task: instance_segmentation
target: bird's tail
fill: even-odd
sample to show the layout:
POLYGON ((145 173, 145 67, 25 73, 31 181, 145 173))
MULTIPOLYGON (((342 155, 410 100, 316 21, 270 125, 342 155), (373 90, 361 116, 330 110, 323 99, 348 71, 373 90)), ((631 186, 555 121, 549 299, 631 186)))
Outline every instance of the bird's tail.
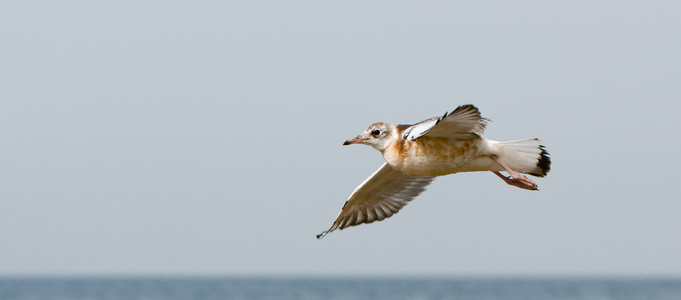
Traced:
POLYGON ((551 161, 548 153, 538 138, 530 138, 521 140, 502 142, 497 142, 496 153, 502 161, 509 165, 510 168, 517 171, 540 177, 546 176, 550 170, 551 161))

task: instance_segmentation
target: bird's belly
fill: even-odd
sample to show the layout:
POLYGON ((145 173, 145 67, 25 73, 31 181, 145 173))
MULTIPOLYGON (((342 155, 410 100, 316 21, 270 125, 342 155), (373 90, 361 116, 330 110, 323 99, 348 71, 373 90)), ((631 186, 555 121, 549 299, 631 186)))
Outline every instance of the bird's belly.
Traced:
POLYGON ((403 161, 396 169, 402 173, 413 176, 439 176, 461 172, 472 171, 471 164, 474 160, 474 158, 460 157, 453 158, 445 157, 420 157, 417 156, 413 157, 406 157, 403 161))
POLYGON ((480 139, 461 140, 451 141, 446 139, 436 138, 422 138, 415 141, 404 141, 400 148, 396 147, 384 152, 384 157, 387 163, 401 173, 413 176, 440 176, 459 172, 478 171, 482 171, 488 169, 488 165, 492 160, 489 156, 479 151, 478 143, 480 139))

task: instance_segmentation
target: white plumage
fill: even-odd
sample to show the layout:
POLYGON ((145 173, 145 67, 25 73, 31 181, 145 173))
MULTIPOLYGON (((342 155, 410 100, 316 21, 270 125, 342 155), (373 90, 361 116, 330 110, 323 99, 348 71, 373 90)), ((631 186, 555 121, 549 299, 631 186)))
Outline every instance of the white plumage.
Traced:
POLYGON ((492 171, 510 185, 531 190, 537 190, 537 184, 517 172, 544 177, 550 170, 550 158, 538 139, 534 138, 504 142, 493 141, 481 137, 489 120, 481 117, 478 109, 472 105, 462 105, 449 114, 428 119, 413 125, 394 125, 380 122, 372 124, 360 135, 346 141, 343 145, 356 144, 366 144, 381 152, 386 163, 355 189, 330 228, 316 236, 320 239, 333 230, 346 228, 350 226, 382 220, 391 216, 422 192, 435 177, 460 172, 483 171, 492 171), (500 171, 509 172, 509 177, 501 175, 500 171))

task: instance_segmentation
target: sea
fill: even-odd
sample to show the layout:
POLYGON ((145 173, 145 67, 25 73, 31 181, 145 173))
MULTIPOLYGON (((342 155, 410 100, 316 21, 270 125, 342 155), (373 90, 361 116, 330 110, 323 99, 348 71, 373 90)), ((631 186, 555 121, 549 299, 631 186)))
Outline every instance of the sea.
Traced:
POLYGON ((364 299, 380 300, 397 299, 497 299, 514 300, 518 299, 539 300, 545 299, 598 300, 602 299, 681 300, 681 279, 564 278, 359 278, 153 278, 0 278, 0 300, 84 300, 95 299, 118 300, 146 300, 235 299, 289 299, 293 300, 320 299, 330 300, 341 299, 353 300, 364 299))

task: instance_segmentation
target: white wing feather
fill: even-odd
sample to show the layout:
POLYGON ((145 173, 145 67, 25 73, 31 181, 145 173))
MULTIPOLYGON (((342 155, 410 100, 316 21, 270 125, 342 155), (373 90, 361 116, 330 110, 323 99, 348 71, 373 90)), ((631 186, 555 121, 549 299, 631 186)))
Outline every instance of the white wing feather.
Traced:
POLYGON ((317 236, 317 238, 322 238, 327 234, 337 229, 341 229, 365 223, 371 223, 375 221, 379 221, 389 217, 396 213, 409 202, 425 190, 425 187, 433 181, 434 177, 426 177, 410 176, 402 174, 396 171, 386 163, 356 188, 344 205, 337 218, 331 227, 317 236))
POLYGON ((489 120, 481 117, 479 110, 474 106, 469 104, 460 106, 450 113, 445 113, 445 116, 431 118, 418 123, 406 129, 404 133, 403 138, 407 140, 414 140, 423 136, 448 138, 457 139, 469 139, 477 136, 481 136, 485 129, 486 125, 489 120))

